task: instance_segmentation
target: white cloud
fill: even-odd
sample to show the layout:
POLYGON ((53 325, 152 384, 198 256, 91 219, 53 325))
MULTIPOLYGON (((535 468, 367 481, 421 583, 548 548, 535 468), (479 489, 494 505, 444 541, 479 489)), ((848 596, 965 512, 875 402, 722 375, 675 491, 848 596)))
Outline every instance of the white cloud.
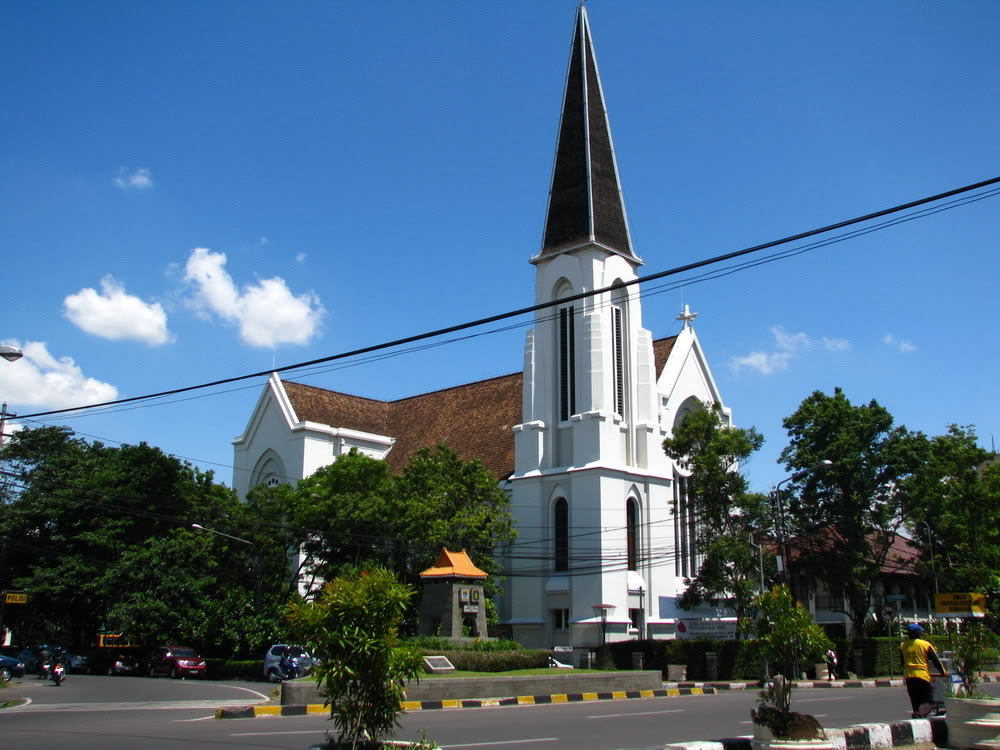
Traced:
MULTIPOLYGON (((776 348, 780 351, 770 352, 752 352, 744 356, 730 358, 729 365, 736 372, 745 369, 753 370, 763 375, 770 375, 788 368, 792 360, 798 357, 800 353, 812 349, 816 346, 816 342, 805 332, 787 332, 782 326, 773 326, 769 329, 774 339, 776 348)), ((845 351, 850 348, 850 342, 846 339, 823 337, 818 341, 824 350, 835 352, 845 351)))
POLYGON ((835 352, 848 350, 850 347, 850 342, 846 339, 823 337, 821 342, 826 350, 835 352))
POLYGON ((147 168, 140 168, 130 172, 124 167, 119 170, 117 174, 113 179, 113 184, 117 187, 125 191, 141 191, 151 189, 154 185, 151 171, 147 168))
POLYGON ((883 337, 883 343, 891 347, 895 348, 901 353, 909 353, 917 350, 917 347, 910 340, 904 339, 897 339, 892 334, 888 334, 883 337))
POLYGON ((185 279, 196 287, 190 302, 204 317, 216 316, 227 322, 238 324, 241 339, 250 346, 273 348, 283 344, 306 344, 318 333, 325 311, 318 296, 310 292, 296 296, 289 289, 284 279, 276 277, 246 284, 240 290, 225 270, 226 258, 225 253, 214 253, 205 248, 197 248, 192 251, 185 268, 185 279))
POLYGON ((79 328, 88 333, 111 340, 136 340, 151 345, 161 345, 170 341, 171 337, 167 327, 167 317, 160 303, 147 303, 138 297, 126 293, 124 287, 108 274, 101 281, 101 292, 91 288, 85 288, 74 294, 68 295, 64 301, 64 315, 79 328))
POLYGON ((763 375, 770 375, 788 368, 790 360, 796 355, 789 352, 776 352, 772 353, 758 352, 753 352, 742 357, 732 357, 729 365, 737 372, 745 368, 752 369, 763 375))
POLYGON ((301 264, 305 262, 308 256, 306 252, 301 252, 296 254, 295 258, 296 262, 301 264))
POLYGON ((810 348, 812 347, 812 342, 809 336, 805 332, 793 333, 788 333, 780 326, 772 326, 770 330, 775 339, 777 347, 787 352, 793 352, 810 348))
POLYGON ((71 357, 55 357, 49 353, 46 343, 29 341, 22 345, 15 341, 6 341, 2 342, 21 348, 24 354, 21 359, 0 368, 0 392, 5 400, 22 407, 26 406, 42 410, 56 409, 97 403, 114 400, 119 396, 116 386, 85 376, 71 357))

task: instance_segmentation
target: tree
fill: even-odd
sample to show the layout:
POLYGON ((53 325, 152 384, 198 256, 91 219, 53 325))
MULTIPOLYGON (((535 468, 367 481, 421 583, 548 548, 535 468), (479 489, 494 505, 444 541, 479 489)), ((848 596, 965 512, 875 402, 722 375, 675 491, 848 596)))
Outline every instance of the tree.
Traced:
POLYGON ((497 548, 513 540, 514 534, 507 497, 494 478, 478 461, 462 461, 446 445, 417 452, 399 477, 390 475, 384 462, 353 451, 298 483, 294 505, 297 524, 309 532, 303 547, 313 561, 313 568, 324 578, 331 579, 346 567, 366 561, 391 569, 406 583, 417 583, 420 572, 433 564, 442 547, 467 550, 479 568, 494 575, 500 568, 494 557, 497 548))
POLYGON ((753 600, 757 613, 750 629, 762 654, 786 679, 776 676, 772 685, 761 692, 759 706, 751 712, 754 722, 769 727, 776 737, 785 737, 804 730, 804 739, 816 736, 818 725, 815 720, 803 721, 790 711, 791 682, 800 665, 817 662, 833 645, 821 627, 813 622, 812 615, 793 598, 787 586, 781 585, 761 594, 753 600))
POLYGON ((215 483, 211 473, 205 473, 146 444, 111 447, 79 439, 62 427, 19 431, 0 453, 7 483, 0 520, 1 587, 29 590, 36 633, 21 633, 22 638, 68 640, 72 645, 92 643, 100 629, 109 629, 145 643, 161 640, 184 641, 216 651, 256 650, 264 644, 247 640, 247 632, 263 639, 275 635, 288 597, 283 548, 268 545, 267 535, 255 535, 253 546, 191 528, 193 522, 239 537, 253 520, 229 488, 215 483))
POLYGON ((762 542, 761 536, 768 523, 768 505, 765 496, 748 492, 748 482, 740 471, 763 443, 763 438, 754 428, 742 429, 726 425, 722 418, 721 407, 717 404, 709 408, 696 410, 686 415, 663 445, 667 455, 679 461, 685 461, 692 470, 691 494, 697 519, 696 548, 704 560, 681 598, 681 606, 689 608, 702 602, 727 597, 733 597, 737 618, 748 616, 752 598, 758 592, 760 575, 759 559, 750 543, 751 536, 762 542))
POLYGON ((289 619, 293 633, 321 661, 314 668, 314 677, 322 686, 328 698, 340 745, 353 748, 378 747, 397 725, 406 681, 417 677, 421 659, 419 653, 399 646, 398 629, 415 591, 413 587, 400 583, 391 571, 377 567, 352 576, 334 579, 324 586, 317 601, 291 605, 289 619))
POLYGON ((949 425, 947 434, 931 438, 928 458, 914 477, 908 523, 915 543, 921 550, 924 572, 936 576, 941 591, 986 593, 989 601, 996 607, 1000 596, 1000 466, 994 459, 994 455, 979 446, 974 427, 949 425), (934 561, 933 572, 930 565, 932 556, 934 561))
POLYGON ((868 405, 852 405, 839 387, 832 396, 816 391, 805 399, 796 411, 782 422, 790 438, 779 459, 790 472, 816 466, 821 460, 832 460, 832 466, 820 472, 811 472, 793 485, 789 494, 797 495, 788 505, 789 542, 796 565, 815 581, 823 581, 833 597, 846 599, 846 610, 857 632, 862 632, 887 556, 908 506, 914 475, 927 456, 927 438, 894 424, 891 414, 873 399, 868 405))

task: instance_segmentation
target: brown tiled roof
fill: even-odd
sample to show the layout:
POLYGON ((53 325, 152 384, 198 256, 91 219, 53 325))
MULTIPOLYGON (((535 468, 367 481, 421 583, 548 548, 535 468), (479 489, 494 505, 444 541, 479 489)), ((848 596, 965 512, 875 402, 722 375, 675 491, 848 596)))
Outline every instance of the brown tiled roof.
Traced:
POLYGON ((479 459, 499 480, 508 477, 514 470, 514 437, 512 428, 521 421, 522 372, 507 375, 393 401, 378 401, 284 380, 284 387, 299 419, 344 428, 393 437, 396 441, 387 458, 390 470, 398 473, 419 449, 445 443, 463 460, 479 459))
MULTIPOLYGON (((478 459, 498 480, 510 476, 514 470, 514 436, 512 428, 522 421, 522 373, 519 372, 392 401, 381 401, 329 390, 292 381, 282 382, 299 420, 307 421, 391 437, 397 440, 387 458, 390 471, 399 473, 418 450, 445 442, 462 460, 478 459)), ((653 341, 657 377, 661 374, 677 337, 669 337, 653 341)))
POLYGON ((653 342, 655 369, 656 377, 659 378, 663 371, 678 336, 672 336, 654 340, 653 342))

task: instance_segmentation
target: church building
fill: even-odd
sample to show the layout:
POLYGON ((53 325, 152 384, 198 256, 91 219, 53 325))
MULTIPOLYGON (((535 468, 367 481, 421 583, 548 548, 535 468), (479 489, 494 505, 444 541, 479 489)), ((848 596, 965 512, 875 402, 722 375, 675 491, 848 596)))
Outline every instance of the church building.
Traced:
MULTIPOLYGON (((587 11, 582 4, 576 14, 541 249, 529 260, 535 267, 535 303, 551 305, 538 310, 525 342, 522 371, 392 401, 377 400, 270 377, 242 434, 234 440, 234 486, 242 498, 251 486, 296 481, 353 449, 387 461, 391 470, 399 471, 419 448, 445 442, 463 459, 480 459, 510 496, 518 537, 505 563, 505 592, 498 610, 512 637, 529 648, 592 647, 603 640, 676 637, 678 618, 717 617, 718 611, 684 612, 675 607, 686 577, 695 575, 694 519, 687 496, 689 471, 665 455, 661 444, 684 415, 706 403, 721 403, 724 420, 731 420, 692 324, 696 316, 685 306, 676 335, 655 339, 643 322, 637 270, 643 263, 632 244, 587 11)), ((660 267, 681 259, 656 258, 660 267)))

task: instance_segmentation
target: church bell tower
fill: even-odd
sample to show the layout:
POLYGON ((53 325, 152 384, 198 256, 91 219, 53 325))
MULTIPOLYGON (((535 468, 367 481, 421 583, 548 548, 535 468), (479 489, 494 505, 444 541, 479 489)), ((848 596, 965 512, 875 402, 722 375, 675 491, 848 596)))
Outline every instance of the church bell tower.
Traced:
POLYGON ((642 518, 647 517, 650 463, 661 457, 652 335, 643 327, 638 285, 631 285, 642 262, 633 250, 606 108, 586 7, 577 8, 541 250, 530 260, 536 267, 536 303, 556 303, 539 311, 525 341, 522 424, 515 426, 515 471, 512 482, 520 548, 537 558, 530 565, 539 575, 512 581, 510 620, 516 635, 528 642, 553 642, 553 627, 573 645, 584 645, 595 636, 593 604, 615 603, 617 612, 609 622, 625 625, 636 616, 627 592, 645 590, 635 564, 642 518), (580 535, 603 527, 619 531, 580 535), (621 565, 604 565, 618 554, 621 565))

